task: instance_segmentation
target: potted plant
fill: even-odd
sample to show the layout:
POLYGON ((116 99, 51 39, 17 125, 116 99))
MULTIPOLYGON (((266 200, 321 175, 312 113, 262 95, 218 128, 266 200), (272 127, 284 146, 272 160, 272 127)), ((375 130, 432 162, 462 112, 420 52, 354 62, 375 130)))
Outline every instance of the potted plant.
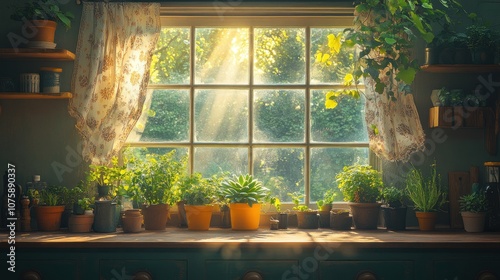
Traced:
MULTIPOLYGON (((94 202, 94 197, 87 197, 86 198, 82 191, 81 193, 76 199, 73 210, 73 214, 69 217, 68 228, 69 232, 79 232, 77 233, 86 232, 90 232, 94 221, 94 214, 87 210, 92 210, 92 206, 94 202)), ((78 187, 74 187, 72 191, 73 195, 74 194, 82 190, 78 187)))
POLYGON ((336 230, 350 230, 352 225, 352 218, 349 214, 349 210, 345 209, 333 209, 330 214, 330 225, 331 229, 336 230))
POLYGON ((350 166, 345 166, 341 172, 336 175, 336 180, 340 189, 344 196, 344 200, 349 202, 355 229, 376 229, 378 222, 380 203, 377 203, 383 185, 381 173, 368 165, 355 164, 350 166))
POLYGON ((472 62, 475 64, 494 64, 495 54, 498 44, 498 38, 499 34, 494 30, 490 28, 485 24, 478 20, 471 25, 466 28, 466 34, 467 38, 466 43, 472 54, 472 62))
POLYGON ((36 218, 37 222, 38 230, 43 231, 52 231, 59 230, 61 223, 61 218, 65 207, 61 200, 62 194, 65 190, 65 188, 60 186, 49 186, 39 191, 39 203, 36 207, 36 218))
POLYGON ((431 166, 430 174, 428 176, 424 176, 421 171, 413 167, 408 174, 406 180, 406 192, 414 207, 418 221, 420 230, 427 231, 434 230, 437 218, 437 212, 446 201, 446 192, 442 186, 440 174, 437 173, 436 168, 436 163, 434 162, 431 166))
POLYGON ((218 185, 218 181, 212 178, 208 179, 202 177, 201 173, 195 173, 186 177, 181 184, 182 188, 181 196, 181 200, 184 201, 186 214, 187 224, 189 230, 209 230, 212 214, 214 208, 213 204, 218 196, 216 196, 218 185))
POLYGON ((318 224, 319 219, 318 216, 318 211, 310 208, 306 205, 300 205, 300 202, 304 196, 303 194, 296 192, 287 194, 291 197, 294 205, 293 210, 296 210, 297 220, 297 227, 300 229, 317 229, 319 225, 318 224))
POLYGON ((337 195, 338 194, 332 190, 334 189, 329 189, 324 193, 323 198, 323 199, 316 201, 317 207, 318 205, 319 221, 319 227, 322 228, 330 228, 330 212, 332 208, 332 204, 334 200, 337 195))
POLYGON ((229 201, 229 205, 231 220, 231 228, 234 230, 256 230, 259 228, 261 207, 261 203, 265 201, 266 198, 269 198, 269 190, 263 186, 261 182, 247 174, 247 175, 234 176, 234 177, 223 182, 221 188, 223 197, 229 201))
MULTIPOLYGON (((22 6, 16 7, 11 17, 12 20, 20 21, 24 23, 23 29, 24 33, 32 34, 32 37, 29 38, 31 43, 27 46, 36 47, 39 42, 48 43, 50 44, 52 48, 55 47, 54 40, 55 31, 57 26, 57 22, 62 23, 67 28, 71 28, 71 21, 74 17, 72 13, 68 11, 64 11, 61 7, 61 3, 55 0, 31 0, 25 2, 22 6)), ((45 47, 49 45, 41 45, 38 47, 45 47)))
POLYGON ((168 217, 168 212, 171 204, 175 203, 174 190, 179 181, 184 175, 187 169, 187 156, 180 160, 176 160, 176 153, 175 150, 162 155, 154 154, 147 154, 143 160, 136 160, 131 167, 132 172, 130 181, 132 185, 138 187, 139 195, 145 203, 141 207, 144 218, 144 226, 146 230, 165 230, 168 217))
POLYGON ((480 232, 484 231, 486 215, 488 208, 488 203, 485 195, 481 193, 473 193, 461 196, 459 200, 460 211, 462 216, 465 231, 470 232, 480 232))
POLYGON ((407 208, 404 204, 404 196, 405 198, 404 190, 393 186, 382 189, 381 195, 383 204, 382 208, 385 225, 388 230, 404 230, 406 227, 406 216, 407 208))
POLYGON ((95 183, 96 185, 98 195, 95 202, 94 223, 93 229, 97 232, 115 232, 119 222, 121 211, 121 205, 117 201, 117 195, 119 188, 124 180, 130 175, 127 167, 129 160, 125 159, 121 165, 117 157, 112 157, 110 164, 104 165, 90 165, 90 169, 87 178, 87 183, 95 183))

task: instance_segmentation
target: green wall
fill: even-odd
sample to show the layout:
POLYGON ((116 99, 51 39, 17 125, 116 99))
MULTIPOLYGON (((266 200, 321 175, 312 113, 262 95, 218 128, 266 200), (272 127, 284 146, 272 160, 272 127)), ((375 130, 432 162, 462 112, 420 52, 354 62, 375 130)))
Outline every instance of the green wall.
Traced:
MULTIPOLYGON (((58 184, 71 187, 78 183, 83 177, 88 167, 78 155, 80 139, 74 125, 74 119, 69 116, 67 109, 68 100, 0 100, 1 111, 0 116, 0 170, 3 174, 8 162, 16 163, 17 182, 23 185, 35 174, 42 175, 42 180, 52 184, 58 184), (63 174, 59 177, 54 168, 63 174)), ((438 171, 443 175, 443 182, 447 184, 447 172, 452 171, 467 171, 471 165, 479 166, 481 172, 483 162, 500 160, 498 156, 489 156, 484 147, 484 131, 480 129, 455 130, 449 129, 442 130, 446 141, 439 143, 429 138, 432 132, 428 127, 428 110, 431 105, 430 97, 431 90, 445 86, 472 89, 478 81, 477 75, 462 75, 419 73, 414 84, 414 96, 421 120, 431 147, 415 165, 427 167, 435 158, 438 164, 438 171)), ((36 71, 42 66, 62 66, 61 89, 69 92, 73 66, 73 62, 56 63, 52 62, 34 62, 2 61, 1 76, 9 75, 15 78, 21 71, 36 71)), ((57 31, 56 37, 57 47, 75 51, 81 11, 81 7, 72 0, 65 0, 69 3, 64 6, 73 11, 76 17, 72 28, 67 31, 62 28, 57 31)), ((9 19, 11 10, 4 6, 0 11, 0 17, 3 23, 0 27, 0 47, 10 47, 8 36, 9 32, 19 33, 20 24, 9 19)), ((500 9, 500 4, 483 4, 469 3, 469 9, 476 9, 480 15, 484 15, 499 25, 500 20, 494 11, 500 9)), ((398 183, 394 178, 401 178, 405 172, 401 164, 384 162, 383 166, 387 178, 398 183)), ((422 60, 424 44, 419 44, 415 52, 422 60)), ((442 220, 446 220, 446 214, 442 214, 442 220)), ((332 3, 336 1, 317 1, 332 3)))

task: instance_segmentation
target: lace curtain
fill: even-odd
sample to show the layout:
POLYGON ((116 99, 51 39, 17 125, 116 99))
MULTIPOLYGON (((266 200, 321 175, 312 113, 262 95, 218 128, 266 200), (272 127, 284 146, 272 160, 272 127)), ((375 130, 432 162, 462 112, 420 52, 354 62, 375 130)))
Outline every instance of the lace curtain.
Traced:
MULTIPOLYGON (((365 108, 365 120, 368 128, 369 142, 370 149, 378 156, 390 161, 400 161, 405 162, 409 161, 412 154, 416 152, 424 149, 425 135, 423 131, 418 113, 413 99, 413 95, 403 93, 398 89, 399 83, 394 80, 392 84, 396 100, 390 100, 386 92, 382 94, 375 92, 375 82, 371 79, 365 79, 365 95, 366 99, 365 108)), ((382 75, 386 77, 385 72, 382 75)))
POLYGON ((75 63, 72 82, 72 90, 75 97, 69 101, 69 112, 76 120, 76 127, 83 139, 83 146, 82 155, 85 160, 93 164, 107 164, 112 156, 116 155, 124 143, 127 137, 141 115, 146 95, 146 89, 149 79, 149 70, 152 54, 157 42, 160 30, 159 3, 93 3, 84 3, 76 53, 77 57, 75 63))

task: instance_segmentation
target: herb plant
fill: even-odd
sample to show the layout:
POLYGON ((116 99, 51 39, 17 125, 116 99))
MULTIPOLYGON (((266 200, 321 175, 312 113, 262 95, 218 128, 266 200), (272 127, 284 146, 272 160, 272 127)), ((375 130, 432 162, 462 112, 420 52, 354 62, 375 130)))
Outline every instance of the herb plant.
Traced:
POLYGON ((413 203, 415 210, 423 212, 434 212, 439 210, 446 201, 446 192, 441 184, 441 177, 436 170, 436 163, 434 162, 431 166, 431 170, 429 176, 424 176, 420 170, 413 168, 408 174, 406 180, 406 191, 409 198, 413 203))
POLYGON ((341 172, 336 175, 336 179, 339 188, 344 196, 344 200, 346 201, 358 203, 375 203, 379 197, 381 189, 383 188, 383 183, 381 173, 368 165, 355 164, 350 166, 345 166, 341 172))
POLYGON ((25 2, 24 6, 17 7, 11 17, 12 20, 20 21, 31 20, 47 20, 58 21, 68 28, 72 27, 71 26, 71 21, 74 17, 72 13, 67 11, 62 11, 60 4, 57 0, 33 0, 25 2))
POLYGON ((397 188, 393 186, 389 186, 391 187, 384 188, 381 193, 382 201, 384 203, 389 207, 391 207, 398 208, 403 206, 404 204, 404 200, 405 194, 403 189, 397 188))

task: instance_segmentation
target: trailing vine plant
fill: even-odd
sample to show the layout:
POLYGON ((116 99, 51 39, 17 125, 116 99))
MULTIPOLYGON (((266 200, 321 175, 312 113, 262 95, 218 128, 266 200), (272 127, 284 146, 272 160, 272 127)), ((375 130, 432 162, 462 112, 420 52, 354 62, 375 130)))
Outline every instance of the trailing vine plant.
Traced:
POLYGON ((358 0, 355 4, 355 10, 354 27, 345 29, 340 35, 329 36, 329 48, 328 59, 318 59, 326 57, 321 53, 316 53, 316 63, 326 63, 330 60, 334 60, 342 48, 356 48, 353 72, 345 75, 344 84, 349 88, 339 91, 331 91, 327 93, 326 108, 335 108, 336 104, 335 99, 341 95, 350 95, 358 98, 360 93, 357 86, 362 83, 365 78, 370 78, 373 82, 375 92, 381 94, 386 93, 390 99, 396 100, 394 89, 406 94, 411 92, 411 85, 420 66, 416 58, 411 54, 416 41, 422 39, 427 43, 431 43, 435 36, 435 29, 441 26, 452 26, 455 21, 452 17, 465 12, 460 3, 455 0, 358 0))

